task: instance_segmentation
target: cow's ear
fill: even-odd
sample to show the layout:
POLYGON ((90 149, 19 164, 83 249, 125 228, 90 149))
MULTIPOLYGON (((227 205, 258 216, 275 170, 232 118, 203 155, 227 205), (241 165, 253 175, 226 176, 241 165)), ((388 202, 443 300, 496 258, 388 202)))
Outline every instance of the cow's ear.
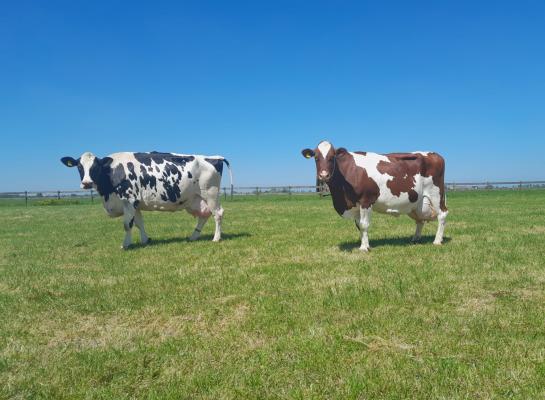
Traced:
POLYGON ((313 150, 307 148, 307 149, 302 150, 302 154, 305 158, 309 159, 313 157, 314 157, 315 153, 313 150))
POLYGON ((61 157, 61 162, 68 167, 74 167, 78 165, 78 160, 75 159, 71 157, 63 157, 62 159, 61 157))
POLYGON ((335 156, 340 157, 341 157, 348 153, 347 149, 341 147, 335 151, 335 156))

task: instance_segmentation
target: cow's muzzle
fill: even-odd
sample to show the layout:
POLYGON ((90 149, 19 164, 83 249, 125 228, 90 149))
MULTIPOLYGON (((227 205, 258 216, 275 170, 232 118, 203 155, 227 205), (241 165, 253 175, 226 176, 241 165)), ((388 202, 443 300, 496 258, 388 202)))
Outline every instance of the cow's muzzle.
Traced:
POLYGON ((81 184, 81 188, 84 189, 92 189, 93 185, 93 183, 91 182, 82 182, 81 184))
POLYGON ((323 171, 319 173, 318 178, 321 182, 328 182, 330 180, 331 176, 332 175, 325 171, 323 171))

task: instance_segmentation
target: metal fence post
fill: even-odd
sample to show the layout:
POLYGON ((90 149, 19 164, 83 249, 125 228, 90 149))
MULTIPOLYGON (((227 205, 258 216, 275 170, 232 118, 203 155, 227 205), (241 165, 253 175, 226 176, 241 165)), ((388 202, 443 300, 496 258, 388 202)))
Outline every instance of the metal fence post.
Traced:
POLYGON ((232 183, 231 185, 230 192, 231 200, 233 200, 234 191, 234 187, 232 183))
POLYGON ((226 201, 227 197, 227 194, 226 187, 223 188, 224 194, 224 198, 226 201))
POLYGON ((291 198, 292 193, 291 192, 291 186, 288 186, 288 194, 291 198))
POLYGON ((60 191, 57 191, 57 199, 60 200, 60 191))
POLYGON ((256 187, 256 196, 259 196, 259 187, 256 187))
POLYGON ((93 189, 91 187, 90 193, 91 201, 93 204, 94 200, 93 193, 93 189))
POLYGON ((29 192, 25 191, 25 206, 28 207, 28 193, 29 192))

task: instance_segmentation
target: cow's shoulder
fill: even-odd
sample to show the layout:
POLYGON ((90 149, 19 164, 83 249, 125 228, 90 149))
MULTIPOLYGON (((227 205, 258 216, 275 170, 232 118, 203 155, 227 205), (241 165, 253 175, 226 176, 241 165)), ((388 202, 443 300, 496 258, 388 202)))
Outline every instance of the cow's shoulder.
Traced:
POLYGON ((340 148, 337 152, 336 162, 343 179, 339 181, 344 187, 344 191, 348 201, 354 203, 359 202, 362 206, 367 207, 371 206, 378 198, 380 194, 380 190, 376 180, 371 176, 366 165, 370 162, 369 166, 376 165, 376 161, 372 153, 365 153, 365 155, 346 151, 340 148))

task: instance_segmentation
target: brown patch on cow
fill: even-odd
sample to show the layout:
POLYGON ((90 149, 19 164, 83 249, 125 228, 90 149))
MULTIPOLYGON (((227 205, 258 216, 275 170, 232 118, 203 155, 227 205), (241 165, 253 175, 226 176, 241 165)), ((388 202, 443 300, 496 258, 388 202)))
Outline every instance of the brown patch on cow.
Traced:
POLYGON ((358 203, 362 208, 369 208, 375 203, 379 196, 380 190, 377 184, 373 179, 369 177, 366 170, 356 165, 353 155, 343 148, 339 148, 336 153, 336 166, 331 179, 328 183, 336 211, 341 215, 347 210, 356 207, 358 203))
POLYGON ((386 185, 391 190, 392 194, 398 197, 403 193, 407 193, 410 202, 415 203, 418 199, 418 193, 414 190, 415 184, 415 175, 422 172, 425 168, 425 167, 422 155, 408 154, 402 154, 397 153, 386 155, 390 162, 380 161, 377 166, 377 170, 382 174, 387 174, 393 177, 392 179, 387 181, 386 185))

